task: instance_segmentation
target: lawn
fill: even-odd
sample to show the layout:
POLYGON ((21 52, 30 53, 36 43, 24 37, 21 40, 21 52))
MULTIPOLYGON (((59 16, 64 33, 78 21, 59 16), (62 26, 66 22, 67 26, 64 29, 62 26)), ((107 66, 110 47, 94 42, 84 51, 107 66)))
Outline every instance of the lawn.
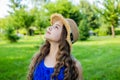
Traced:
MULTIPOLYGON (((117 38, 112 38, 109 36, 105 37, 92 37, 88 40, 86 41, 79 41, 73 45, 72 52, 72 53, 81 63, 83 70, 83 72, 84 80, 120 80, 120 36, 115 37, 117 38)), ((41 37, 37 36, 31 37, 25 36, 25 37, 21 39, 16 43, 9 43, 1 40, 0 43, 0 80, 26 80, 26 76, 29 64, 33 54, 39 50, 39 46, 43 41, 43 39, 41 37)))

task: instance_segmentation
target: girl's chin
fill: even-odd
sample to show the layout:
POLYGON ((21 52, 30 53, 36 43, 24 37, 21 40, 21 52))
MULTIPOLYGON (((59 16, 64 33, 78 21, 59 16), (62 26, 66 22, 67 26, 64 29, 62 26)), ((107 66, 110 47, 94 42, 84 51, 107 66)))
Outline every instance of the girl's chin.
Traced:
POLYGON ((45 33, 44 38, 47 39, 48 37, 47 33, 46 35, 45 33))
POLYGON ((48 41, 51 42, 58 42, 58 41, 48 38, 44 38, 48 41))
POLYGON ((44 36, 45 39, 49 41, 50 40, 52 39, 48 38, 50 37, 44 36))
POLYGON ((56 42, 58 42, 58 40, 50 37, 51 36, 45 35, 44 38, 49 41, 56 42))

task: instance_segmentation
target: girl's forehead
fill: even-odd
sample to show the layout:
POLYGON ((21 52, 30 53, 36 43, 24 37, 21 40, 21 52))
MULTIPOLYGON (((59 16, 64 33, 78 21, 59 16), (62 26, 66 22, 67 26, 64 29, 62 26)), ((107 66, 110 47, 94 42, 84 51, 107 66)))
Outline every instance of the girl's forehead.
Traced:
POLYGON ((58 25, 63 26, 63 25, 62 21, 58 20, 59 21, 55 21, 53 25, 58 25))

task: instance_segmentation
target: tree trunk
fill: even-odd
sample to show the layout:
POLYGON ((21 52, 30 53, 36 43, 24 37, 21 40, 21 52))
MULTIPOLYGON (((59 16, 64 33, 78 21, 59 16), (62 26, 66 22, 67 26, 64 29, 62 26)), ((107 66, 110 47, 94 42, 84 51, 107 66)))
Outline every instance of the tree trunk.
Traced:
POLYGON ((112 36, 114 39, 115 35, 115 32, 113 24, 111 27, 112 36))

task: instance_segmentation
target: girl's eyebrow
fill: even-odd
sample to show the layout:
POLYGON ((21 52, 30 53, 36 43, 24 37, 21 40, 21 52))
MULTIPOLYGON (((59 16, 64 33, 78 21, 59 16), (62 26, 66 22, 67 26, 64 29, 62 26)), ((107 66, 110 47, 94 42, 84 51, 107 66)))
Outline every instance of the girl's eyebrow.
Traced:
POLYGON ((62 27, 58 24, 55 25, 59 25, 57 26, 62 27))

